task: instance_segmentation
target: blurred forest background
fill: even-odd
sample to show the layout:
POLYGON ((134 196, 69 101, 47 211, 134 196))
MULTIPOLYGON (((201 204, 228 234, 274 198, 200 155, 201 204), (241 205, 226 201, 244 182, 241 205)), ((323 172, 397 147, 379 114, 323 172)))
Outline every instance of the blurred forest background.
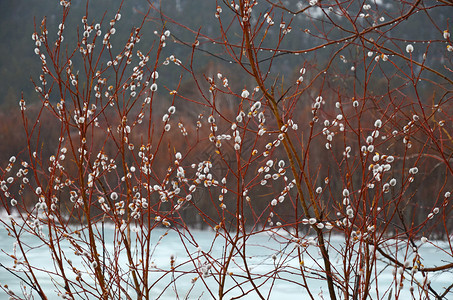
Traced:
MULTIPOLYGON (((35 91, 31 79, 38 80, 41 64, 34 52, 34 43, 31 38, 34 29, 38 31, 42 18, 46 18, 50 36, 56 36, 62 8, 56 0, 17 0, 0 2, 0 118, 0 160, 2 168, 8 159, 26 147, 18 103, 22 94, 28 106, 27 113, 39 110, 42 103, 35 91)), ((190 60, 192 46, 198 29, 204 35, 211 36, 219 25, 214 16, 216 0, 164 0, 160 9, 163 14, 179 23, 163 22, 159 11, 152 11, 144 27, 143 36, 139 48, 147 51, 159 37, 163 27, 172 31, 164 56, 174 55, 184 61, 190 60)), ((432 20, 439 24, 446 24, 453 13, 453 9, 431 9, 428 16, 421 12, 392 30, 393 39, 402 43, 389 46, 403 49, 409 40, 418 48, 417 41, 433 40, 439 43, 433 43, 425 64, 450 76, 444 66, 445 44, 441 42, 443 28, 432 27, 432 20)), ((307 68, 307 77, 323 69, 341 45, 333 45, 298 55, 283 52, 276 55, 271 70, 271 77, 277 77, 289 83, 281 88, 283 92, 298 80, 300 66, 307 68)), ((252 88, 257 84, 243 81, 240 68, 229 61, 223 47, 200 37, 200 45, 195 53, 195 64, 199 76, 215 76, 220 71, 228 76, 230 86, 239 94, 245 86, 252 88)), ((293 18, 291 36, 283 40, 280 49, 296 50, 309 49, 325 42, 311 35, 321 23, 316 23, 316 17, 321 22, 324 16, 320 8, 314 7, 293 18)), ((359 61, 357 53, 344 53, 344 59, 335 59, 330 67, 334 74, 323 91, 324 97, 333 96, 340 87, 344 95, 352 94, 352 83, 360 79, 360 68, 354 64, 359 61)), ((131 28, 138 26, 143 14, 150 8, 146 0, 126 0, 121 10, 122 17, 115 35, 119 49, 129 36, 131 28)), ((79 33, 76 29, 87 10, 85 0, 72 0, 64 36, 70 50, 76 48, 79 33)), ((120 6, 121 0, 96 0, 89 3, 88 22, 112 19, 116 12, 114 8, 120 6)), ((433 201, 430 187, 437 192, 445 177, 444 170, 433 169, 412 188, 416 191, 421 184, 427 188, 416 194, 426 201, 433 201)), ((159 69, 160 86, 172 90, 177 87, 182 72, 176 66, 159 69)), ((405 79, 392 79, 390 87, 387 80, 377 74, 368 89, 371 93, 403 84, 405 79)), ((401 1, 373 1, 384 11, 383 15, 390 19, 399 12, 401 1)), ((59 130, 50 123, 42 124, 41 141, 58 140, 59 130)), ((195 100, 198 91, 190 78, 184 79, 178 93, 195 100)), ((177 107, 180 117, 186 115, 188 120, 207 112, 191 110, 187 107, 177 107)), ((300 107, 297 118, 311 118, 311 99, 300 107)), ((168 93, 161 93, 161 107, 155 107, 157 113, 168 108, 171 97, 168 93)), ((268 33, 267 43, 278 42, 279 29, 277 24, 268 33)), ((433 86, 427 84, 425 89, 418 92, 432 102, 433 86)), ((298 11, 302 1, 284 1, 288 7, 298 11)), ((236 113, 236 107, 228 107, 229 99, 225 99, 224 110, 230 109, 233 117, 236 113)), ((43 147, 43 158, 52 155, 50 148, 43 147)), ((324 160, 322 156, 316 158, 312 157, 312 164, 316 173, 316 161, 324 160)), ((263 63, 274 54, 263 51, 263 63)), ((384 73, 391 73, 392 64, 379 66, 386 69, 384 73)), ((312 97, 319 95, 319 88, 314 83, 312 97)), ((201 153, 195 153, 200 161, 210 158, 201 153)), ((172 141, 172 147, 178 148, 177 139, 166 138, 172 141)), ((412 93, 409 89, 400 91, 408 97, 412 93)), ((275 48, 276 44, 264 44, 263 48, 275 48)), ((415 51, 412 55, 419 55, 422 61, 423 51, 415 51)), ((324 28, 323 32, 335 32, 335 28, 324 28)), ((318 180, 322 180, 326 175, 321 172, 318 180)), ((158 8, 160 1, 152 1, 158 8)), ((363 22, 377 22, 371 18, 363 22)), ((166 170, 166 163, 162 162, 162 169, 166 170)), ((54 104, 61 99, 50 99, 54 104)), ((415 144, 413 148, 415 154, 418 148, 415 144)), ((214 148, 212 144, 206 143, 207 147, 214 148)), ((319 143, 320 150, 325 143, 319 143)), ((233 33, 236 28, 229 28, 233 33)))
MULTIPOLYGON (((0 1, 0 36, 1 40, 0 49, 0 104, 2 108, 17 106, 22 91, 28 104, 38 101, 30 77, 36 77, 40 70, 40 63, 33 51, 35 46, 30 37, 34 31, 35 23, 38 28, 43 17, 47 19, 48 28, 54 29, 56 33, 60 21, 61 6, 53 0, 16 0, 16 1, 0 1)), ((216 1, 206 0, 167 0, 162 2, 162 12, 169 17, 194 30, 200 29, 201 33, 210 35, 219 24, 213 16, 216 6, 216 1)), ((441 40, 440 28, 425 25, 432 19, 439 23, 445 23, 453 14, 453 9, 448 9, 444 7, 437 10, 431 10, 429 15, 409 19, 398 28, 398 38, 402 40, 441 40)), ((312 31, 315 25, 301 14, 294 19, 292 25, 294 36, 284 40, 282 48, 292 50, 308 49, 321 43, 303 32, 307 29, 312 31)), ((141 21, 141 14, 148 10, 148 0, 128 0, 123 4, 122 13, 124 17, 117 31, 116 37, 126 39, 129 35, 130 29, 141 21)), ((91 20, 98 20, 109 10, 106 18, 110 19, 122 0, 98 0, 89 2, 89 9, 91 20)), ((212 55, 202 52, 204 59, 199 59, 197 65, 202 71, 209 63, 218 64, 229 63, 223 59, 223 47, 216 47, 210 43, 205 45, 202 41, 200 49, 209 51, 212 55)), ((301 59, 291 55, 282 55, 276 67, 276 73, 283 74, 290 78, 295 76, 299 70, 293 66, 300 66, 301 59)), ((141 47, 145 49, 150 48, 155 39, 152 35, 155 30, 161 31, 162 23, 158 12, 154 11, 150 15, 155 18, 149 21, 149 25, 145 26, 145 32, 141 47)), ((77 0, 71 0, 71 12, 68 23, 79 27, 81 17, 85 14, 86 8, 85 1, 77 0)), ((196 34, 173 24, 165 23, 166 27, 171 30, 173 37, 187 43, 190 47, 196 34)), ((431 54, 428 58, 428 65, 436 69, 444 64, 442 55, 436 56, 434 52, 443 53, 446 47, 433 46, 439 49, 432 49, 431 54)), ((177 57, 187 58, 191 51, 185 46, 177 43, 168 49, 177 57)), ((387 1, 382 4, 390 18, 392 11, 397 12, 400 1, 387 1)), ((286 5, 296 11, 303 1, 284 1, 286 5)), ((66 39, 77 41, 76 30, 66 30, 65 35, 66 39)), ((321 50, 306 55, 317 55, 317 64, 322 65, 323 54, 321 50)), ((322 14, 316 7, 306 12, 322 19, 322 14)), ((162 78, 172 80, 179 77, 179 72, 162 78)), ((268 34, 278 34, 278 26, 268 34)), ((159 7, 159 1, 153 0, 153 4, 159 7)), ((222 66, 216 69, 226 68, 222 66)), ((306 60, 312 58, 307 56, 306 60)))

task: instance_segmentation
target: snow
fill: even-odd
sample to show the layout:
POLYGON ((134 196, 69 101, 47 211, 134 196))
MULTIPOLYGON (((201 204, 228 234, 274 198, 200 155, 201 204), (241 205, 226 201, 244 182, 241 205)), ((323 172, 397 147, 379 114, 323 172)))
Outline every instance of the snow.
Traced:
MULTIPOLYGON (((175 231, 158 228, 153 231, 151 242, 154 250, 151 260, 157 267, 152 271, 150 280, 155 282, 155 286, 151 289, 152 299, 181 299, 211 299, 209 292, 201 281, 204 280, 214 294, 217 294, 217 277, 208 272, 208 276, 199 279, 192 285, 192 279, 197 276, 197 271, 201 272, 208 256, 216 260, 221 260, 223 256, 223 251, 228 245, 212 231, 192 230, 192 234, 196 243, 192 245, 186 242, 187 250, 183 246, 179 236, 175 231), (190 272, 180 277, 173 283, 171 274, 162 272, 159 268, 169 270, 171 255, 175 258, 176 271, 190 272), (192 261, 188 258, 187 249, 192 257, 192 261), (163 276, 158 282, 154 281, 163 276)), ((261 277, 257 276, 257 284, 265 281, 268 276, 272 276, 277 268, 283 268, 293 272, 280 272, 278 277, 274 277, 266 281, 259 291, 271 299, 285 298, 289 299, 300 298, 307 294, 302 286, 302 278, 297 272, 299 268, 299 262, 296 253, 297 246, 288 235, 257 234, 250 237, 246 242, 249 271, 254 274, 261 274, 261 277), (268 293, 272 285, 271 295, 268 293)), ((38 278, 48 295, 49 299, 62 299, 56 295, 54 284, 59 284, 58 280, 54 275, 54 283, 45 271, 51 271, 55 269, 51 260, 48 249, 44 246, 34 236, 25 236, 26 243, 31 246, 39 246, 31 251, 29 256, 32 264, 40 267, 43 271, 37 273, 38 278)), ((429 242, 421 246, 419 250, 424 266, 434 266, 439 265, 443 262, 452 262, 452 257, 439 249, 448 247, 446 242, 429 242)), ((386 298, 383 293, 395 290, 392 272, 394 267, 384 268, 384 263, 378 261, 379 277, 379 298, 386 298)), ((20 280, 3 268, 0 268, 0 285, 7 285, 17 295, 21 295, 21 287, 20 280)), ((333 236, 330 240, 330 254, 335 268, 342 268, 341 257, 332 249, 341 249, 344 238, 340 236, 333 236)), ((308 267, 315 267, 317 263, 322 264, 322 260, 317 247, 308 245, 304 254, 304 264, 308 267)), ((453 274, 446 272, 429 277, 433 287, 439 291, 453 282, 453 274)), ((315 297, 323 296, 328 299, 327 287, 324 280, 314 279, 309 279, 308 283, 315 297)), ((8 236, 4 229, 0 229, 0 248, 7 253, 12 253, 14 239, 8 236)), ((231 264, 228 271, 236 275, 245 275, 243 262, 237 257, 231 264)), ((64 253, 72 260, 75 265, 81 266, 82 260, 80 256, 76 256, 68 243, 62 243, 64 253)), ((111 251, 115 248, 111 240, 115 233, 115 228, 107 225, 105 229, 106 243, 106 249, 111 251)), ((13 261, 4 253, 0 253, 0 262, 7 267, 13 267, 13 261)), ((409 295, 410 280, 405 280, 400 296, 402 300, 409 295)), ((242 294, 241 290, 236 287, 226 295, 228 299, 242 294)), ((247 280, 243 279, 242 289, 254 289, 247 280)), ((252 292, 240 299, 257 299, 257 294, 252 292)), ((232 280, 226 280, 227 289, 235 284, 232 280)), ((372 299, 377 299, 376 291, 372 289, 371 294, 372 299)), ((415 277, 422 281, 422 275, 420 271, 415 277)), ((5 293, 1 290, 0 299, 5 298, 5 293)), ((121 264, 126 265, 125 258, 121 257, 121 264)), ((406 259, 410 260, 415 256, 411 255, 406 259)), ((91 278, 83 278, 89 282, 91 278)), ((23 274, 18 274, 24 278, 23 274)))

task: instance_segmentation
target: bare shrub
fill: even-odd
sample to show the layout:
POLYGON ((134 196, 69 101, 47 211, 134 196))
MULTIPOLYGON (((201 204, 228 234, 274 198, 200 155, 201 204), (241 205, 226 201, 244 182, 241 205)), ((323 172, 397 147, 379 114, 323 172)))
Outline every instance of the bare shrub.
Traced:
MULTIPOLYGON (((15 242, 13 251, 7 253, 14 265, 3 268, 21 278, 24 291, 45 299, 52 293, 66 298, 127 299, 155 299, 169 292, 176 297, 241 298, 272 298, 281 284, 304 292, 308 297, 338 299, 399 298, 405 291, 414 298, 447 298, 453 285, 438 287, 430 279, 451 270, 453 250, 451 243, 452 125, 452 47, 447 20, 436 18, 453 9, 449 1, 402 1, 393 3, 345 1, 312 1, 287 5, 279 1, 218 1, 210 17, 216 21, 214 33, 187 26, 152 4, 126 39, 112 41, 121 22, 121 8, 94 20, 86 11, 79 28, 66 28, 71 1, 62 1, 61 25, 56 36, 49 36, 45 18, 33 34, 36 55, 42 64, 42 74, 33 80, 42 104, 29 109, 24 98, 19 101, 27 147, 1 164, 1 203, 8 216, 0 221, 15 242), (167 255, 167 263, 156 260, 161 245, 169 234, 187 256, 167 255), (449 259, 425 266, 420 247, 428 243, 449 259), (46 249, 53 264, 51 271, 29 261, 36 249, 46 249), (439 33, 434 37, 419 38, 416 32, 398 30, 421 23, 439 33), (53 291, 46 290, 37 274, 44 270, 54 285, 53 291), (64 40, 65 32, 78 30, 77 46, 64 40), (206 248, 197 227, 213 232, 206 248), (155 36, 143 35, 144 27, 160 24, 155 36), (379 276, 391 268, 390 285, 379 276), (151 48, 139 47, 144 39, 154 39, 151 48), (171 55, 173 46, 184 50, 182 56, 171 55), (39 241, 38 246, 28 241, 30 235, 39 241), (106 237, 106 226, 115 229, 106 237), (206 58, 214 62, 204 66, 206 58)), ((4 286, 13 300, 23 298, 4 286)))

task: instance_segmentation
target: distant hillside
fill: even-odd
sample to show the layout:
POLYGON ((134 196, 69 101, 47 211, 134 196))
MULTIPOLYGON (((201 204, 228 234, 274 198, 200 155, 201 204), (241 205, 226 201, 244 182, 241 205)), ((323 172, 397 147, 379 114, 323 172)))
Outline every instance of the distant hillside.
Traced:
MULTIPOLYGON (((15 1, 0 1, 0 37, 2 42, 0 46, 0 105, 7 106, 16 104, 22 90, 28 103, 37 101, 30 78, 36 76, 40 68, 39 63, 33 51, 34 47, 31 37, 34 30, 34 22, 38 27, 42 19, 46 15, 49 30, 52 37, 61 20, 61 8, 56 0, 13 0, 15 1)), ((201 29, 201 33, 210 34, 218 25, 217 20, 214 16, 215 0, 165 0, 162 10, 165 14, 176 19, 181 23, 195 30, 201 29)), ((319 41, 303 33, 305 29, 313 29, 316 24, 306 22, 304 15, 299 15, 293 20, 291 37, 285 40, 283 45, 285 49, 303 49, 316 45, 319 41)), ((128 36, 131 28, 141 20, 140 11, 145 13, 148 7, 148 2, 144 0, 126 0, 122 11, 123 17, 117 29, 118 40, 128 36)), ((428 18, 419 16, 416 20, 409 19, 399 27, 398 33, 401 40, 408 39, 441 39, 441 33, 431 31, 435 26, 423 26, 424 22, 429 22, 428 18)), ((86 2, 82 0, 72 0, 72 8, 65 31, 65 39, 73 42, 77 40, 77 31, 73 29, 80 25, 80 18, 85 14, 86 2)), ((112 18, 121 0, 97 0, 90 3, 88 20, 98 22, 107 10, 106 19, 112 18)), ((223 51, 219 45, 201 44, 200 48, 218 56, 217 58, 205 52, 200 52, 202 59, 198 60, 197 65, 201 70, 210 60, 218 64, 226 63, 221 59, 223 51)), ((161 21, 157 12, 153 12, 143 36, 142 48, 150 47, 155 39, 154 30, 160 31, 162 27, 161 21)), ((292 76, 294 64, 299 65, 295 57, 282 55, 279 59, 278 68, 272 71, 287 76, 292 76)), ((167 22, 166 27, 172 30, 173 37, 189 44, 193 42, 195 34, 167 22)), ((190 48, 180 45, 173 45, 166 51, 184 58, 190 54, 190 48)), ((431 16, 439 21, 446 20, 449 16, 453 16, 453 9, 431 10, 431 16)), ((400 5, 400 1, 386 1, 382 8, 388 10, 387 15, 391 15, 394 7, 400 5)), ((319 18, 323 19, 323 12, 312 10, 306 10, 313 15, 319 14, 319 18)), ((436 61, 435 54, 428 63, 442 65, 442 61, 436 61)), ((164 74, 163 82, 179 75, 164 74)), ((278 34, 278 26, 274 26, 275 30, 269 30, 269 35, 278 34)), ((315 53, 319 58, 318 62, 322 62, 323 55, 321 50, 315 53)), ((302 1, 294 2, 294 9, 301 5, 302 1)), ((257 8, 256 15, 265 13, 257 8)), ((262 53, 264 59, 271 54, 262 53)), ((223 12, 228 15, 228 8, 223 12)), ((338 18, 339 23, 343 22, 338 18)))

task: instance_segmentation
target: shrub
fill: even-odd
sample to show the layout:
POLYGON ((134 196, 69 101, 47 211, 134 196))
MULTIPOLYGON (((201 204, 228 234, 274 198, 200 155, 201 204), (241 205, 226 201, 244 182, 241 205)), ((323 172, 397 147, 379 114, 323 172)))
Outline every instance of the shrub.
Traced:
MULTIPOLYGON (((86 12, 78 29, 64 27, 70 17, 71 1, 61 1, 62 15, 56 38, 49 35, 45 18, 32 36, 43 74, 33 80, 42 104, 29 109, 24 98, 19 101, 27 147, 5 162, 1 174, 1 202, 8 216, 0 222, 16 242, 13 251, 7 253, 14 265, 3 268, 23 280, 23 291, 47 299, 49 293, 37 275, 43 266, 30 263, 35 246, 26 239, 32 234, 48 252, 54 268, 46 271, 57 294, 65 298, 148 299, 172 289, 175 296, 189 298, 196 284, 210 298, 238 297, 270 298, 280 284, 302 290, 313 299, 319 294, 332 299, 398 298, 405 289, 415 298, 446 298, 453 286, 435 287, 429 278, 452 270, 450 189, 452 184, 451 145, 452 88, 451 39, 442 11, 453 11, 448 1, 433 2, 365 3, 354 1, 313 1, 290 4, 268 1, 218 1, 210 16, 217 22, 212 33, 186 26, 177 17, 151 4, 127 38, 114 36, 121 21, 121 8, 94 19, 86 12), (156 263, 156 251, 171 233, 187 256, 177 257, 168 253, 168 263, 156 263), (449 258, 433 266, 424 265, 420 247, 428 242, 449 258), (438 35, 420 38, 417 31, 399 29, 422 24, 438 35), (202 235, 196 226, 212 231, 209 247, 202 248, 202 235), (390 285, 383 285, 379 275, 385 269, 394 269, 390 285), (161 24, 154 37, 141 33, 152 24, 161 24), (63 39, 67 31, 77 30, 77 44, 63 39), (255 245, 260 236, 269 236, 269 244, 255 245), (142 40, 153 38, 150 48, 141 47, 142 40), (106 237, 106 225, 115 229, 106 237), (75 255, 77 262, 66 252, 69 248, 75 255), (181 56, 171 55, 173 46, 181 56), (183 281, 190 288, 178 288, 183 281)), ((2 287, 13 299, 20 299, 7 286, 2 287)))

